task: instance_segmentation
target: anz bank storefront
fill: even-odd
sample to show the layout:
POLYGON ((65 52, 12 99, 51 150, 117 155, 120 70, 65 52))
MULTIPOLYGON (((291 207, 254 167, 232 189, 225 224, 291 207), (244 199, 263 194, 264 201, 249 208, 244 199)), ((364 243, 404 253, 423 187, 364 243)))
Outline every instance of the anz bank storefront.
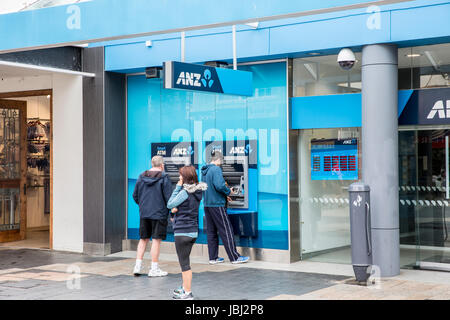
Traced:
MULTIPOLYGON (((208 161, 212 149, 220 148, 228 159, 223 169, 226 182, 240 191, 228 208, 239 250, 253 259, 288 263, 303 260, 351 264, 349 201, 348 186, 357 181, 363 181, 371 187, 372 240, 377 250, 374 259, 380 264, 382 277, 398 274, 399 268, 422 268, 447 269, 450 259, 448 230, 450 226, 449 150, 450 120, 450 37, 447 19, 439 18, 450 6, 438 0, 405 2, 373 8, 262 22, 256 26, 238 25, 233 39, 232 29, 227 27, 177 34, 155 36, 122 43, 104 44, 105 72, 126 74, 127 174, 127 246, 133 249, 138 238, 139 218, 138 208, 131 197, 137 177, 150 166, 150 158, 156 154, 164 155, 167 169, 175 184, 179 166, 190 162, 199 170, 208 161), (349 47, 354 54, 352 66, 338 63, 338 53, 349 47), (435 27, 425 30, 412 26, 431 24, 435 27)), ((200 207, 200 236, 194 254, 206 257, 206 227, 200 207)), ((173 253, 173 239, 170 235, 163 249, 173 253)))
MULTIPOLYGON (((119 1, 113 6, 106 0, 93 0, 74 4, 1 15, 7 26, 0 42, 0 73, 18 75, 2 80, 2 92, 52 89, 51 82, 37 83, 34 69, 46 74, 62 70, 43 70, 53 53, 49 51, 28 54, 29 50, 77 46, 77 71, 82 71, 73 88, 83 93, 64 99, 55 95, 55 106, 78 101, 78 127, 60 126, 74 129, 82 151, 76 161, 80 182, 72 185, 77 188, 75 224, 66 219, 64 201, 55 207, 55 223, 50 222, 57 248, 103 255, 136 248, 139 231, 139 211, 131 196, 140 173, 149 169, 152 156, 163 155, 169 177, 176 183, 180 165, 193 164, 198 171, 209 162, 212 150, 221 150, 225 156, 224 178, 235 191, 227 210, 231 220, 238 250, 252 259, 288 263, 304 260, 351 264, 349 186, 358 180, 370 186, 370 236, 374 265, 380 266, 381 276, 396 276, 402 268, 426 268, 450 270, 450 79, 450 4, 448 0, 417 0, 227 1, 227 7, 218 11, 216 1, 153 1, 137 0, 119 1), (31 67, 29 56, 43 61, 31 67), (41 30, 38 38, 33 30, 41 30)), ((200 235, 192 254, 207 259, 206 226, 202 206, 200 212, 200 235)), ((176 253, 169 224, 169 235, 162 252, 176 253)), ((55 169, 67 168, 68 160, 55 154, 55 169)), ((72 145, 68 136, 55 134, 62 145, 72 145)), ((2 229, 11 227, 11 218, 0 223, 0 242, 2 229)), ((59 112, 75 110, 67 107, 59 112)))
MULTIPOLYGON (((362 100, 362 53, 355 51, 356 65, 346 72, 336 63, 337 55, 329 55, 240 63, 237 71, 222 65, 218 67, 198 66, 197 71, 180 69, 184 64, 171 63, 161 78, 149 78, 145 73, 127 76, 128 144, 128 239, 137 239, 139 225, 138 206, 130 200, 136 179, 142 171, 147 170, 152 155, 161 154, 166 157, 166 168, 176 184, 178 165, 192 162, 198 169, 208 161, 211 141, 216 141, 227 156, 247 159, 240 165, 225 165, 224 176, 231 176, 229 183, 242 186, 245 197, 236 200, 228 209, 233 224, 236 242, 240 249, 258 259, 287 262, 301 259, 326 262, 351 263, 348 185, 363 178, 362 132, 361 128, 362 100), (230 85, 222 74, 227 72, 237 86, 230 85)), ((440 267, 448 263, 448 230, 450 218, 449 173, 450 97, 450 44, 397 48, 398 70, 398 185, 400 266, 406 268, 440 267)), ((206 243, 205 225, 201 208, 199 248, 206 243)), ((170 249, 171 236, 165 245, 170 249)), ((382 166, 372 170, 386 170, 382 166)))

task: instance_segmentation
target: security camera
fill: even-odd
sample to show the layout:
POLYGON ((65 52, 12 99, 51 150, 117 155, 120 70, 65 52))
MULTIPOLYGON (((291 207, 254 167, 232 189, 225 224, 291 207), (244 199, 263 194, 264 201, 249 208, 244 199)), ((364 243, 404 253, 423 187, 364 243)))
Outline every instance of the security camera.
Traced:
POLYGON ((355 64, 356 63, 356 59, 355 55, 352 50, 351 50, 347 48, 343 48, 338 55, 337 61, 342 69, 346 70, 350 70, 355 64))

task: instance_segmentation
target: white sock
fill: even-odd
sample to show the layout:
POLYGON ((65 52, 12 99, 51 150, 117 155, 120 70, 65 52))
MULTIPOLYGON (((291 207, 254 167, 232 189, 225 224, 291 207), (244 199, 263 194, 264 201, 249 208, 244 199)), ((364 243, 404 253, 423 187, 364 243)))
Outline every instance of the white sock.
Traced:
POLYGON ((190 294, 191 292, 192 291, 188 291, 184 289, 184 286, 183 289, 186 294, 190 294))
POLYGON ((152 270, 154 270, 158 269, 158 262, 152 262, 151 267, 152 270))
POLYGON ((142 264, 142 260, 140 259, 136 259, 136 266, 140 268, 142 264))

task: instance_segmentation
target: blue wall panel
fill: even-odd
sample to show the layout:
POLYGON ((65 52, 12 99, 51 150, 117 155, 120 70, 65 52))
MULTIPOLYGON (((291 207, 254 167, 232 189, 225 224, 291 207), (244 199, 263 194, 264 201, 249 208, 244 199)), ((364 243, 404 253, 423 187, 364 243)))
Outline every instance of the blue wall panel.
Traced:
POLYGON ((381 12, 381 28, 372 30, 368 29, 366 25, 369 14, 362 14, 337 18, 277 27, 270 28, 270 54, 284 54, 294 52, 299 52, 334 48, 358 46, 365 44, 388 42, 390 41, 390 12, 381 12))
MULTIPOLYGON (((446 42, 450 41, 450 20, 448 16, 450 9, 450 1, 438 0, 417 0, 381 6, 380 19, 380 29, 368 29, 367 21, 373 13, 367 13, 365 8, 294 18, 262 22, 257 30, 253 30, 246 26, 237 26, 237 56, 241 61, 269 59, 280 57, 297 57, 313 51, 320 51, 327 54, 333 54, 342 47, 352 47, 359 50, 362 45, 377 43, 396 43, 400 46, 411 46, 446 42)), ((107 59, 106 70, 111 71, 136 70, 148 66, 159 65, 168 60, 179 60, 179 33, 149 37, 154 40, 154 48, 147 49, 144 44, 144 38, 140 38, 141 45, 132 44, 128 45, 107 47, 106 52, 107 59), (173 43, 166 47, 165 41, 173 43)), ((232 58, 231 27, 223 27, 211 29, 188 32, 186 40, 186 62, 202 62, 210 60, 226 60, 230 62, 232 58)))
POLYGON ((342 94, 340 95, 314 96, 310 97, 300 97, 291 99, 292 108, 291 121, 291 129, 325 128, 356 127, 361 126, 361 94, 342 94))
MULTIPOLYGON (((350 127, 360 127, 362 122, 361 116, 362 114, 362 100, 360 92, 355 94, 349 94, 300 97, 291 98, 291 129, 331 128, 350 127)), ((400 90, 398 93, 398 116, 400 116, 414 91, 415 90, 400 90)))
POLYGON ((398 10, 392 12, 392 41, 405 41, 417 39, 437 38, 450 36, 450 3, 445 4, 415 8, 410 9, 398 10))
POLYGON ((167 61, 179 61, 181 56, 181 47, 179 39, 170 39, 168 40, 154 41, 152 47, 146 47, 145 42, 139 42, 126 45, 118 45, 105 47, 105 70, 141 69, 146 67, 157 66, 162 66, 162 62, 167 61))
POLYGON ((46 45, 57 45, 74 41, 84 42, 99 39, 135 35, 152 32, 158 32, 203 25, 208 25, 278 15, 359 4, 369 3, 373 0, 332 0, 310 1, 260 0, 245 1, 239 0, 228 0, 225 7, 220 1, 202 0, 182 0, 160 1, 136 0, 95 0, 68 6, 58 6, 37 10, 26 11, 10 14, 1 15, 0 20, 1 41, 0 50, 4 50, 46 45), (74 15, 77 23, 73 26, 74 15))

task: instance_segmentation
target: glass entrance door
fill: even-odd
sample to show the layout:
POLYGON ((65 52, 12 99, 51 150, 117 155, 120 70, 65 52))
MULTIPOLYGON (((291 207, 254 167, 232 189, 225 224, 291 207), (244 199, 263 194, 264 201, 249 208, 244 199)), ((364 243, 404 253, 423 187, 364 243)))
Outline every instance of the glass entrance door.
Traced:
POLYGON ((428 130, 400 131, 399 135, 400 197, 400 223, 401 245, 415 245, 415 265, 420 268, 429 269, 450 270, 450 239, 448 233, 450 226, 449 152, 450 142, 450 130, 444 129, 440 130, 428 130))
POLYGON ((3 100, 0 99, 0 242, 7 242, 21 240, 25 239, 26 223, 26 173, 27 169, 26 162, 26 102, 21 101, 3 100))

